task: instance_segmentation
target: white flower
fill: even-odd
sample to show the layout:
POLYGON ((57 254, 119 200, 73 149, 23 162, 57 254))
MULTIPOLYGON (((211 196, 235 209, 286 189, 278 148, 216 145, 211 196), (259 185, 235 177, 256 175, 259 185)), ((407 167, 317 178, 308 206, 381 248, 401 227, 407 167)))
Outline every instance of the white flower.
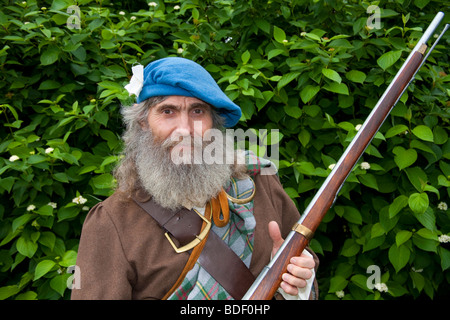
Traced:
POLYGON ((137 65, 132 67, 132 71, 133 75, 131 79, 129 84, 125 86, 125 88, 129 93, 130 97, 133 93, 134 94, 138 97, 141 91, 143 86, 144 76, 144 69, 143 65, 137 65))
POLYGON ((450 241, 450 236, 446 235, 442 235, 438 237, 439 242, 442 243, 449 243, 450 241))
POLYGON ((339 298, 343 298, 345 295, 344 291, 342 290, 340 291, 335 292, 336 296, 339 298))
POLYGON ((45 153, 48 154, 49 154, 54 151, 54 148, 48 147, 50 148, 45 149, 45 153))
POLYGON ((16 155, 12 155, 9 159, 9 161, 13 162, 19 160, 20 158, 16 155))
POLYGON ((134 16, 133 15, 130 19, 134 21, 135 19, 136 21, 136 17, 134 16))
POLYGON ((36 206, 32 204, 28 206, 26 210, 28 211, 32 211, 36 209, 36 206))
POLYGON ((57 208, 57 203, 53 202, 49 202, 48 205, 55 209, 57 208))
POLYGON ((370 164, 367 162, 362 162, 360 166, 362 168, 360 169, 366 170, 370 169, 370 164))
POLYGON ((415 267, 413 267, 410 269, 414 272, 419 273, 423 272, 423 269, 415 269, 415 267))
POLYGON ((355 126, 355 130, 358 131, 359 131, 359 130, 362 126, 363 125, 359 124, 355 126))
POLYGON ((82 197, 83 196, 79 196, 77 197, 72 199, 72 202, 78 204, 83 204, 87 202, 87 199, 82 197))
POLYGON ((285 39, 281 42, 285 43, 288 43, 288 40, 285 39))
POLYGON ((387 292, 388 290, 388 288, 386 284, 384 283, 377 283, 373 286, 379 291, 382 292, 387 292))
POLYGON ((328 167, 328 169, 333 170, 336 165, 335 162, 334 164, 330 164, 328 167))
POLYGON ((119 14, 120 15, 125 15, 125 12, 124 11, 120 11, 119 14))
POLYGON ((178 48, 177 51, 178 54, 180 54, 184 52, 184 49, 182 48, 178 48))
POLYGON ((438 207, 438 209, 445 211, 449 208, 448 207, 447 203, 443 202, 440 202, 437 207, 438 207))
POLYGON ((152 7, 156 7, 157 5, 157 3, 155 2, 150 2, 149 1, 148 6, 152 7))
POLYGON ((174 10, 179 10, 180 8, 180 6, 179 5, 175 5, 174 8, 174 10))
POLYGON ((83 206, 82 209, 82 211, 88 211, 91 209, 87 206, 83 206))

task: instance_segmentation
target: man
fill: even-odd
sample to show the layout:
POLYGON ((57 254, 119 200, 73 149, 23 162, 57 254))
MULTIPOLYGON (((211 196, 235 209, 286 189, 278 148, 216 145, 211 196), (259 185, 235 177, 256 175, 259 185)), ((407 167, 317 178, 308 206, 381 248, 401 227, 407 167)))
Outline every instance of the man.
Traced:
MULTIPOLYGON (((193 161, 199 153, 205 156, 205 151, 213 142, 205 137, 214 129, 223 132, 223 127, 233 127, 240 119, 241 111, 220 89, 209 73, 198 64, 184 58, 166 58, 150 63, 143 71, 142 66, 133 67, 133 78, 126 88, 137 96, 137 104, 122 110, 126 129, 123 138, 125 145, 123 161, 114 172, 119 186, 112 196, 92 208, 83 226, 77 261, 81 289, 73 289, 72 299, 225 299, 240 298, 239 293, 234 294, 236 285, 258 275, 276 252, 299 217, 296 207, 284 191, 276 175, 262 175, 260 171, 274 164, 249 153, 245 154, 246 162, 239 161, 240 154, 233 155, 231 164, 224 161, 193 161), (194 212, 205 221, 193 240, 178 239, 163 220, 177 212, 190 213, 194 212), (228 261, 237 259, 246 269, 235 273, 228 261), (207 250, 217 235, 225 249, 207 250), (233 281, 240 276, 244 281, 233 281)), ((278 291, 287 299, 310 298, 317 295, 317 283, 314 287, 314 270, 318 264, 317 256, 306 253, 292 259, 278 291)), ((171 219, 187 230, 191 224, 183 225, 181 218, 171 219)), ((222 147, 221 141, 217 138, 216 148, 222 147)))

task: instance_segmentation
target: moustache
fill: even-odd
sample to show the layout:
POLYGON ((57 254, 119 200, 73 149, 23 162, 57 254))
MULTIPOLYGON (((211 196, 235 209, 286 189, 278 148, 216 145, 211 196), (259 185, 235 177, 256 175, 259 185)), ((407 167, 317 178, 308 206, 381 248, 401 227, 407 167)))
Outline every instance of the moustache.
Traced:
POLYGON ((166 150, 169 150, 176 146, 181 147, 202 148, 203 148, 209 144, 209 142, 205 141, 200 137, 186 136, 182 136, 172 137, 172 136, 167 138, 161 143, 161 147, 166 150))

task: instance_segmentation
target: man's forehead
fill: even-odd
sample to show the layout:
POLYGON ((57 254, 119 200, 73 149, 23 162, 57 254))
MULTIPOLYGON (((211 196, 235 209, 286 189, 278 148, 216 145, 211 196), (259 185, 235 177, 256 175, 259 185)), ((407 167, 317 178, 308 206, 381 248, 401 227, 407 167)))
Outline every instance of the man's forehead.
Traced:
POLYGON ((171 106, 175 107, 182 108, 200 107, 211 108, 212 106, 204 101, 194 97, 180 96, 169 96, 163 101, 155 105, 155 107, 171 106))

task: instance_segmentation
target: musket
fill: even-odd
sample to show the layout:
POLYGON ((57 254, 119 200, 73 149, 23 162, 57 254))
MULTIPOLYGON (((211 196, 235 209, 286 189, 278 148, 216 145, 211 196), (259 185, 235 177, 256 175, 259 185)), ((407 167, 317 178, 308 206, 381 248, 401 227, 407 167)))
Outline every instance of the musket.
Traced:
POLYGON ((300 218, 286 238, 283 244, 271 261, 262 271, 244 296, 242 300, 266 300, 271 299, 279 287, 282 274, 286 272, 290 258, 301 255, 329 208, 333 205, 342 186, 355 165, 381 126, 416 74, 449 26, 448 23, 424 58, 427 47, 426 43, 440 23, 445 13, 439 12, 435 17, 406 60, 353 139, 300 218))

